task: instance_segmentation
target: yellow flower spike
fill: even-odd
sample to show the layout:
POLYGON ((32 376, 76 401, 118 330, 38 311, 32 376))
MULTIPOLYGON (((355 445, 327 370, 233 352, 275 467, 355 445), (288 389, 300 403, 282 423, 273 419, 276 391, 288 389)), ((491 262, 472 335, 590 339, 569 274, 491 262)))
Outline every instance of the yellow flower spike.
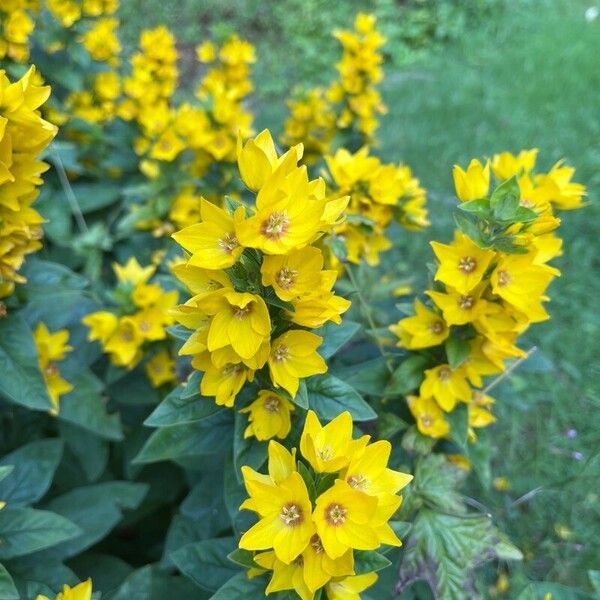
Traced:
POLYGON ((421 434, 434 438, 442 438, 447 436, 450 430, 449 424, 445 419, 443 412, 434 399, 420 396, 408 396, 407 400, 409 408, 416 421, 417 427, 421 434))
POLYGON ((293 251, 286 255, 265 256, 261 267, 262 281, 263 285, 272 287, 279 298, 285 301, 289 301, 313 291, 321 284, 321 273, 323 266, 323 257, 319 248, 307 247, 302 249, 293 251))
POLYGON ((529 150, 523 150, 516 156, 509 152, 503 152, 493 156, 491 162, 491 167, 494 174, 499 180, 503 181, 507 180, 516 175, 523 173, 528 174, 534 169, 538 153, 538 149, 534 148, 529 150))
POLYGON ((462 366, 452 370, 448 364, 443 364, 430 369, 425 370, 425 377, 420 387, 420 395, 424 397, 434 398, 442 409, 447 412, 452 411, 458 401, 467 402, 472 398, 472 392, 467 380, 466 371, 462 366))
POLYGON ((387 467, 391 453, 392 445, 386 440, 380 440, 364 447, 362 451, 357 451, 352 457, 342 477, 351 487, 370 495, 379 496, 395 494, 407 485, 413 479, 412 475, 392 470, 387 467))
POLYGON ((353 427, 352 418, 348 410, 342 413, 325 426, 321 426, 315 411, 309 410, 307 414, 300 442, 301 453, 317 473, 334 472, 341 470, 348 465, 356 448, 356 443, 352 438, 352 431, 353 427))
POLYGON ((107 311, 98 311, 93 313, 90 313, 82 318, 82 323, 86 325, 89 329, 87 339, 90 341, 99 341, 103 346, 115 331, 118 325, 118 320, 116 315, 107 311))
POLYGON ((276 437, 283 439, 289 434, 291 427, 290 413, 294 410, 294 405, 284 397, 269 390, 260 390, 258 398, 247 407, 239 411, 242 413, 249 413, 249 423, 244 433, 244 438, 255 437, 261 441, 267 440, 276 437))
POLYGON ((128 260, 124 265, 113 263, 113 269, 119 283, 129 283, 135 285, 146 283, 154 274, 156 270, 156 266, 150 265, 146 267, 142 267, 139 263, 136 258, 132 256, 128 260))
POLYGON ((333 559, 339 558, 349 549, 372 550, 379 547, 380 541, 372 525, 378 503, 377 498, 369 496, 354 489, 346 481, 337 480, 334 485, 318 497, 313 515, 313 519, 323 547, 328 556, 333 559))
MULTIPOLYGON (((87 579, 87 580, 78 584, 72 588, 66 584, 63 586, 63 590, 56 595, 55 600, 91 600, 92 596, 92 579, 87 579)), ((35 600, 51 600, 46 596, 42 595, 38 595, 35 600)))
POLYGON ((323 358, 318 354, 317 349, 323 341, 320 336, 303 330, 290 330, 280 336, 272 342, 270 354, 268 360, 269 369, 272 381, 275 386, 284 388, 293 398, 296 394, 299 386, 299 380, 317 374, 325 373, 328 367, 323 358))
POLYGON ((446 245, 433 241, 431 245, 440 264, 435 275, 435 279, 442 282, 459 293, 466 294, 475 288, 479 283, 495 255, 494 251, 479 248, 476 244, 465 235, 458 233, 452 244, 446 245))
MULTIPOLYGON (((214 270, 228 268, 236 262, 244 249, 240 244, 235 232, 234 219, 224 210, 202 198, 200 211, 202 222, 188 227, 172 235, 173 239, 191 254, 188 265, 214 270)), ((244 211, 243 207, 237 207, 235 214, 235 218, 240 218, 244 211)))
POLYGON ((413 350, 436 346, 441 344, 449 337, 449 329, 443 318, 435 312, 425 307, 423 303, 418 298, 415 302, 415 316, 402 319, 395 325, 389 326, 389 330, 399 338, 398 346, 407 348, 413 350))
POLYGON ((489 189, 490 175, 490 165, 487 161, 484 167, 478 160, 473 159, 469 164, 465 172, 459 165, 454 165, 452 172, 456 194, 461 201, 468 201, 487 197, 489 189))
POLYGON ((326 590, 327 600, 361 600, 360 593, 375 584, 378 578, 377 572, 366 573, 366 574, 350 576, 333 581, 327 585, 326 590))
POLYGON ((162 349, 149 360, 144 367, 151 384, 155 389, 166 383, 175 381, 175 362, 168 352, 166 350, 162 349))
POLYGON ((239 545, 241 549, 254 550, 273 549, 277 558, 288 565, 303 552, 316 530, 311 518, 312 508, 305 482, 298 472, 292 472, 289 477, 274 486, 251 480, 246 480, 246 486, 261 518, 259 522, 242 535, 239 545))
POLYGON ((208 330, 207 347, 211 352, 230 345, 237 354, 243 359, 249 359, 256 355, 263 343, 269 339, 271 331, 271 322, 267 307, 262 297, 253 294, 236 292, 224 288, 212 294, 199 299, 197 303, 198 308, 213 316, 208 330))

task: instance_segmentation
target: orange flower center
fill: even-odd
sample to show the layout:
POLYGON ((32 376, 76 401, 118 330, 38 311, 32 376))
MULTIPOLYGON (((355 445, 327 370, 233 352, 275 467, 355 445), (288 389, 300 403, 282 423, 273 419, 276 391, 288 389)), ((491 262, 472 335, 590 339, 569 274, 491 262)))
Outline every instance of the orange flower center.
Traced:
POLYGON ((440 335, 444 330, 444 324, 443 322, 438 320, 439 321, 435 321, 430 324, 429 328, 432 333, 436 335, 440 335))
POLYGON ((316 554, 321 554, 324 550, 320 539, 318 535, 316 534, 314 535, 313 535, 310 541, 310 544, 312 548, 316 554))
POLYGON ((55 364, 57 363, 49 363, 45 369, 44 371, 47 377, 48 376, 55 376, 59 374, 59 370, 57 365, 55 364))
POLYGON ((289 358, 289 348, 285 344, 281 344, 273 348, 271 355, 273 360, 278 363, 283 362, 289 358))
POLYGON ((128 343, 132 342, 134 338, 133 333, 130 331, 122 331, 120 334, 120 338, 123 342, 128 343))
POLYGON ((287 290, 293 287, 297 278, 298 272, 287 267, 284 267, 277 273, 276 278, 276 282, 281 289, 287 290))
POLYGON ((321 460, 327 461, 332 459, 334 455, 333 449, 329 445, 321 448, 316 451, 316 452, 318 456, 321 460))
POLYGON ((420 416, 420 420, 424 427, 428 428, 432 426, 434 421, 433 422, 433 418, 430 415, 426 414, 421 414, 420 416))
POLYGON ((347 479, 348 483, 351 487, 363 491, 366 489, 368 482, 367 478, 361 474, 356 474, 347 479))
POLYGON ((282 508, 279 516, 281 521, 288 527, 293 527, 297 526, 301 524, 303 520, 303 512, 301 508, 295 504, 291 503, 286 503, 282 508))
POLYGON ((251 311, 252 307, 251 303, 249 303, 244 307, 232 306, 233 314, 236 319, 241 320, 247 317, 251 311))
POLYGON ((469 274, 474 272, 477 267, 477 262, 474 257, 469 256, 465 256, 460 258, 458 266, 459 270, 464 274, 469 274))
POLYGON ((500 270, 498 273, 498 286, 501 287, 505 287, 510 283, 511 279, 510 274, 505 270, 500 270))
POLYGON ((240 364, 227 364, 221 371, 222 375, 226 377, 234 377, 243 372, 245 368, 240 364))
POLYGON ((230 233, 226 233, 218 242, 219 246, 226 254, 230 254, 239 246, 239 242, 237 238, 234 234, 230 233))
POLYGON ((438 377, 440 381, 445 382, 449 381, 451 379, 452 375, 452 370, 448 367, 443 367, 439 370, 438 375, 438 377))
POLYGON ((264 236, 272 240, 279 240, 287 233, 289 226, 289 219, 286 212, 275 211, 262 223, 261 232, 264 236))
POLYGON ((268 396, 264 402, 264 408, 268 413, 275 414, 279 412, 281 403, 279 398, 275 396, 268 396))
POLYGON ((339 526, 344 524, 347 518, 347 509, 341 505, 336 503, 333 503, 328 506, 325 511, 325 518, 328 524, 334 526, 339 526))
POLYGON ((464 295, 459 297, 458 303, 460 308, 464 310, 469 310, 473 307, 475 303, 475 299, 473 296, 469 295, 464 295))

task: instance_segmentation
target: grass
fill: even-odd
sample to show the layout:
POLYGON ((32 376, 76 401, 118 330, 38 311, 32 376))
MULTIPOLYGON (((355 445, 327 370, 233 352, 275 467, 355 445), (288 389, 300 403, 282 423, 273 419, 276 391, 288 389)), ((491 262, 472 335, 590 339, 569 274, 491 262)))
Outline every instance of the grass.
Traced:
MULTIPOLYGON (((556 581, 567 585, 588 586, 586 570, 600 567, 600 441, 600 393, 597 386, 600 325, 596 301, 600 296, 599 258, 596 252, 600 231, 600 113, 597 100, 600 83, 600 20, 588 24, 583 17, 588 4, 578 0, 508 0, 505 10, 499 10, 477 28, 467 29, 460 38, 426 53, 407 64, 403 48, 391 39, 391 66, 383 91, 390 110, 380 131, 380 154, 389 160, 402 160, 410 164, 430 192, 429 204, 433 225, 426 234, 401 237, 399 249, 423 278, 429 254, 427 239, 450 239, 452 196, 451 165, 506 149, 539 147, 541 166, 548 167, 563 156, 577 168, 577 179, 586 183, 591 204, 584 210, 563 214, 564 255, 556 262, 564 275, 552 285, 549 309, 553 320, 533 327, 522 345, 540 349, 507 383, 496 388, 498 422, 490 431, 494 441, 493 471, 509 480, 512 488, 503 494, 491 490, 482 497, 488 509, 525 552, 526 560, 518 570, 532 579, 556 581)), ((331 48, 336 48, 326 32, 349 23, 348 11, 329 8, 337 3, 321 4, 317 15, 302 9, 303 1, 287 0, 273 10, 247 0, 202 3, 186 0, 176 12, 149 13, 153 26, 164 16, 171 25, 185 27, 183 38, 190 45, 211 28, 204 19, 213 4, 222 23, 257 42, 259 63, 256 74, 258 125, 279 128, 284 111, 283 94, 298 77, 307 84, 322 81, 324 65, 331 64, 331 48), (283 22, 287 9, 289 28, 280 33, 273 24, 283 22)), ((124 6, 135 9, 134 0, 124 6)))

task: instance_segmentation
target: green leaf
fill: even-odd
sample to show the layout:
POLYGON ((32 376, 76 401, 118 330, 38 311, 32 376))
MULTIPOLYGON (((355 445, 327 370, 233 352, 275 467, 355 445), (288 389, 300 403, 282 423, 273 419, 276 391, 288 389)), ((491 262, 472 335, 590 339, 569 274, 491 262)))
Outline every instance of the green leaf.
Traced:
POLYGON ((497 187, 492 194, 490 200, 490 206, 496 219, 503 221, 509 221, 513 219, 519 206, 520 198, 520 190, 517 178, 518 177, 514 176, 509 179, 497 187))
POLYGON ((19 595, 12 579, 12 578, 4 566, 0 563, 0 600, 19 600, 19 595))
POLYGON ((365 401, 355 389, 345 382, 330 374, 325 374, 312 377, 307 381, 307 388, 310 407, 316 412, 320 419, 329 421, 344 411, 349 411, 355 421, 368 421, 376 418, 377 414, 365 401))
POLYGON ((46 507, 75 523, 80 528, 78 536, 63 543, 52 550, 53 556, 63 558, 74 556, 104 538, 121 520, 125 509, 133 510, 138 507, 147 493, 148 489, 148 484, 123 481, 110 481, 87 486, 78 487, 66 493, 51 500, 46 507))
POLYGON ((453 215, 455 223, 459 230, 472 240, 476 244, 481 247, 485 246, 481 231, 480 232, 478 221, 476 216, 469 213, 462 213, 457 210, 453 215))
POLYGON ((201 421, 164 427, 153 432, 133 461, 138 464, 155 462, 165 460, 172 460, 223 453, 230 447, 232 440, 232 427, 233 415, 229 412, 221 411, 201 421))
POLYGON ((462 202, 458 204, 458 209, 464 212, 470 213, 478 216, 484 218, 488 218, 491 216, 489 199, 485 198, 462 202))
POLYGON ((319 354, 325 359, 329 359, 334 355, 346 344, 354 337, 361 327, 360 323, 349 321, 343 321, 341 324, 329 323, 319 329, 315 330, 314 333, 322 337, 324 341, 318 350, 319 354))
POLYGON ((236 546, 234 538, 215 538, 187 545, 171 554, 171 558, 176 567, 188 578, 202 588, 208 591, 215 591, 227 582, 239 572, 239 568, 228 559, 228 555, 236 546))
POLYGON ((391 565, 391 561, 377 551, 366 551, 354 550, 354 568, 357 575, 381 570, 391 565))
POLYGON ((144 422, 145 425, 151 427, 162 427, 172 425, 178 425, 200 421, 217 413, 224 410, 221 406, 217 405, 212 398, 203 397, 198 395, 184 397, 182 393, 184 390, 183 386, 179 386, 169 393, 144 422))
POLYGON ((444 345, 448 363, 452 369, 457 369, 468 358, 471 351, 471 348, 468 340, 450 336, 446 341, 444 345))
POLYGON ((538 213, 531 209, 523 206, 519 206, 515 212, 513 220, 516 222, 523 222, 523 223, 535 221, 539 217, 538 213))
POLYGON ((409 426, 408 423, 393 413, 385 412, 380 412, 377 424, 377 439, 390 439, 402 431, 406 430, 409 426))
POLYGON ((256 568, 259 566, 255 562, 253 558, 253 552, 243 549, 237 548, 228 554, 227 558, 234 563, 247 569, 252 568, 256 568))
POLYGON ((58 439, 46 439, 27 444, 7 455, 0 460, 0 465, 11 465, 14 469, 9 476, 0 482, 0 498, 12 507, 32 504, 40 500, 49 488, 62 455, 63 447, 62 441, 58 439))
POLYGON ((33 410, 48 411, 53 407, 42 375, 39 369, 37 353, 32 333, 24 319, 17 314, 12 314, 0 320, 0 373, 11 374, 0 378, 0 397, 4 397, 7 401, 24 406, 33 410))
POLYGON ((92 182, 72 183, 71 187, 82 213, 88 213, 110 205, 117 201, 121 195, 121 185, 109 182, 104 179, 99 182, 92 182))
POLYGON ((239 481, 242 483, 243 479, 241 472, 241 467, 246 465, 258 471, 267 459, 267 444, 258 440, 254 436, 247 438, 244 437, 244 432, 248 424, 248 420, 246 415, 236 411, 235 418, 233 446, 234 466, 239 481))
POLYGON ((4 479, 12 472, 14 468, 11 464, 7 466, 0 466, 0 482, 4 479))
POLYGON ((462 496, 456 490, 465 477, 465 472, 448 462, 443 454, 432 454, 417 461, 415 469, 415 478, 413 484, 413 493, 418 495, 427 505, 436 507, 443 511, 461 514, 465 512, 462 496))
POLYGON ((109 457, 109 449, 108 442, 75 425, 66 422, 60 423, 60 433, 69 451, 73 458, 83 470, 86 476, 88 482, 96 481, 103 473, 107 465, 109 457))
POLYGON ((248 578, 245 572, 237 574, 233 577, 221 587, 217 591, 209 600, 224 600, 243 599, 252 600, 264 597, 266 584, 264 577, 256 577, 252 579, 248 578))
POLYGON ((297 460, 297 469, 299 473, 303 479, 308 491, 310 498, 312 502, 316 501, 317 495, 318 497, 315 481, 310 471, 306 465, 302 460, 297 460))
POLYGON ((466 404, 460 403, 455 407, 453 411, 445 415, 450 425, 450 437, 461 449, 466 450, 467 446, 467 439, 469 426, 468 421, 468 408, 466 404))
POLYGON ((293 398, 290 396, 291 401, 298 406, 307 411, 309 407, 308 390, 307 392, 306 380, 301 380, 296 394, 293 398))
POLYGON ((192 333, 192 331, 185 327, 179 324, 175 324, 177 325, 170 326, 166 328, 168 334, 175 338, 184 342, 188 340, 192 333))
POLYGON ((435 439, 428 436, 425 436, 418 431, 417 427, 413 425, 409 427, 402 437, 401 445, 404 450, 411 454, 427 455, 430 454, 433 448, 436 443, 435 439))
POLYGON ((58 514, 44 510, 40 510, 29 508, 5 508, 0 513, 0 559, 8 559, 26 555, 41 550, 55 546, 60 543, 78 536, 81 532, 80 528, 71 521, 58 514))
POLYGON ((494 558, 493 546, 494 542, 493 531, 490 520, 486 517, 474 516, 461 516, 439 513, 427 508, 423 508, 417 513, 400 567, 399 578, 397 591, 400 593, 416 580, 424 580, 429 584, 436 598, 443 600, 459 600, 476 595, 473 580, 473 572, 476 567, 494 558))
POLYGON ((406 395, 416 390, 420 385, 423 379, 423 373, 428 363, 428 359, 421 355, 412 355, 403 361, 393 374, 386 389, 386 394, 395 394, 406 395))
POLYGON ((590 582, 595 591, 600 595, 600 570, 589 570, 588 573, 588 577, 589 575, 590 582))
POLYGON ((382 356, 374 359, 353 365, 343 371, 344 375, 338 374, 338 376, 356 389, 360 393, 372 396, 384 396, 386 392, 386 386, 390 378, 390 371, 387 364, 387 359, 382 356))

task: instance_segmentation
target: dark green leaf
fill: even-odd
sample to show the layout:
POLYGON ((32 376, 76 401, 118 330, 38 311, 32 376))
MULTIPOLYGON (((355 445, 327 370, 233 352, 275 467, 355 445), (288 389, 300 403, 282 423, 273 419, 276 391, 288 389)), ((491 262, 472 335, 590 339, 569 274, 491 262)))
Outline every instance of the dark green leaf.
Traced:
POLYGON ((237 548, 229 553, 227 557, 234 563, 247 569, 252 568, 258 567, 253 558, 253 552, 237 548))
POLYGON ((444 345, 448 362, 452 369, 456 369, 468 358, 471 351, 471 348, 468 340, 461 339, 451 335, 446 341, 444 345))
POLYGON ((390 378, 390 374, 385 357, 379 357, 374 359, 361 363, 352 366, 349 373, 342 379, 352 386, 358 391, 363 394, 374 396, 383 396, 386 392, 386 387, 390 378))
POLYGON ((490 204, 488 198, 481 198, 483 199, 478 199, 459 203, 458 206, 459 210, 473 214, 483 218, 487 218, 491 215, 490 208, 490 204))
POLYGON ((0 559, 7 559, 26 555, 41 550, 55 546, 64 541, 78 536, 81 532, 80 528, 71 521, 58 514, 44 510, 39 510, 28 508, 6 508, 0 511, 0 559))
POLYGON ((248 421, 246 414, 236 412, 235 416, 234 437, 233 441, 234 465, 240 483, 243 482, 241 471, 241 467, 246 465, 258 471, 267 459, 267 444, 258 440, 253 436, 245 439, 244 434, 248 421))
POLYGON ((390 439, 402 431, 406 430, 409 425, 394 413, 386 412, 381 412, 379 416, 377 424, 377 439, 390 439))
POLYGON ((111 183, 104 180, 96 183, 74 183, 70 185, 77 200, 80 209, 83 214, 108 206, 118 200, 121 194, 121 186, 115 183, 111 183))
POLYGON ((466 404, 459 403, 452 412, 448 413, 445 415, 450 425, 450 437, 461 449, 466 450, 469 425, 468 424, 468 409, 466 404))
POLYGON ((217 591, 209 600, 223 600, 244 599, 251 600, 264 598, 266 583, 263 577, 256 577, 252 579, 248 578, 245 572, 237 574, 221 587, 217 591))
POLYGON ((355 421, 367 421, 377 418, 376 413, 365 401, 355 389, 345 382, 330 374, 325 374, 312 377, 307 381, 307 388, 310 406, 322 420, 331 420, 344 411, 349 411, 355 421))
POLYGON ((520 198, 520 190, 517 178, 518 177, 514 176, 509 179, 497 187, 492 194, 490 200, 490 206, 496 219, 503 221, 509 221, 513 219, 519 206, 520 198))
POLYGON ((236 546, 234 538, 216 538, 187 545, 171 554, 172 561, 185 576, 202 588, 208 591, 215 591, 232 578, 239 572, 239 568, 228 559, 228 555, 236 546))
POLYGON ((33 410, 51 410, 52 404, 43 377, 39 369, 37 351, 33 339, 32 333, 24 319, 19 314, 12 314, 0 320, 0 372, 11 376, 0 376, 0 397, 4 397, 7 401, 24 406, 33 410))
POLYGON ((420 355, 412 355, 403 361, 400 365, 394 372, 386 389, 386 394, 395 394, 406 395, 416 390, 420 385, 423 379, 423 373, 428 363, 428 359, 420 355))
POLYGON ((50 486, 56 469, 62 456, 63 444, 60 439, 48 439, 33 442, 16 450, 2 458, 0 465, 11 465, 15 468, 8 477, 0 482, 0 498, 12 507, 29 505, 35 503, 43 496, 50 486))
POLYGON ((0 563, 0 600, 19 600, 19 595, 12 579, 12 578, 4 566, 0 563))
POLYGON ((197 394, 184 397, 182 393, 185 389, 180 385, 169 393, 144 422, 145 425, 151 427, 162 427, 172 425, 177 425, 199 421, 225 409, 215 403, 213 398, 207 398, 197 394))
POLYGON ((314 331, 314 333, 322 337, 324 341, 318 350, 319 354, 325 359, 328 359, 334 355, 347 343, 354 337, 361 327, 360 323, 349 321, 344 321, 340 324, 328 323, 324 326, 314 331))
POLYGON ((375 551, 366 551, 354 550, 354 565, 355 573, 358 575, 366 573, 379 571, 391 565, 391 561, 389 560, 383 555, 375 551))

